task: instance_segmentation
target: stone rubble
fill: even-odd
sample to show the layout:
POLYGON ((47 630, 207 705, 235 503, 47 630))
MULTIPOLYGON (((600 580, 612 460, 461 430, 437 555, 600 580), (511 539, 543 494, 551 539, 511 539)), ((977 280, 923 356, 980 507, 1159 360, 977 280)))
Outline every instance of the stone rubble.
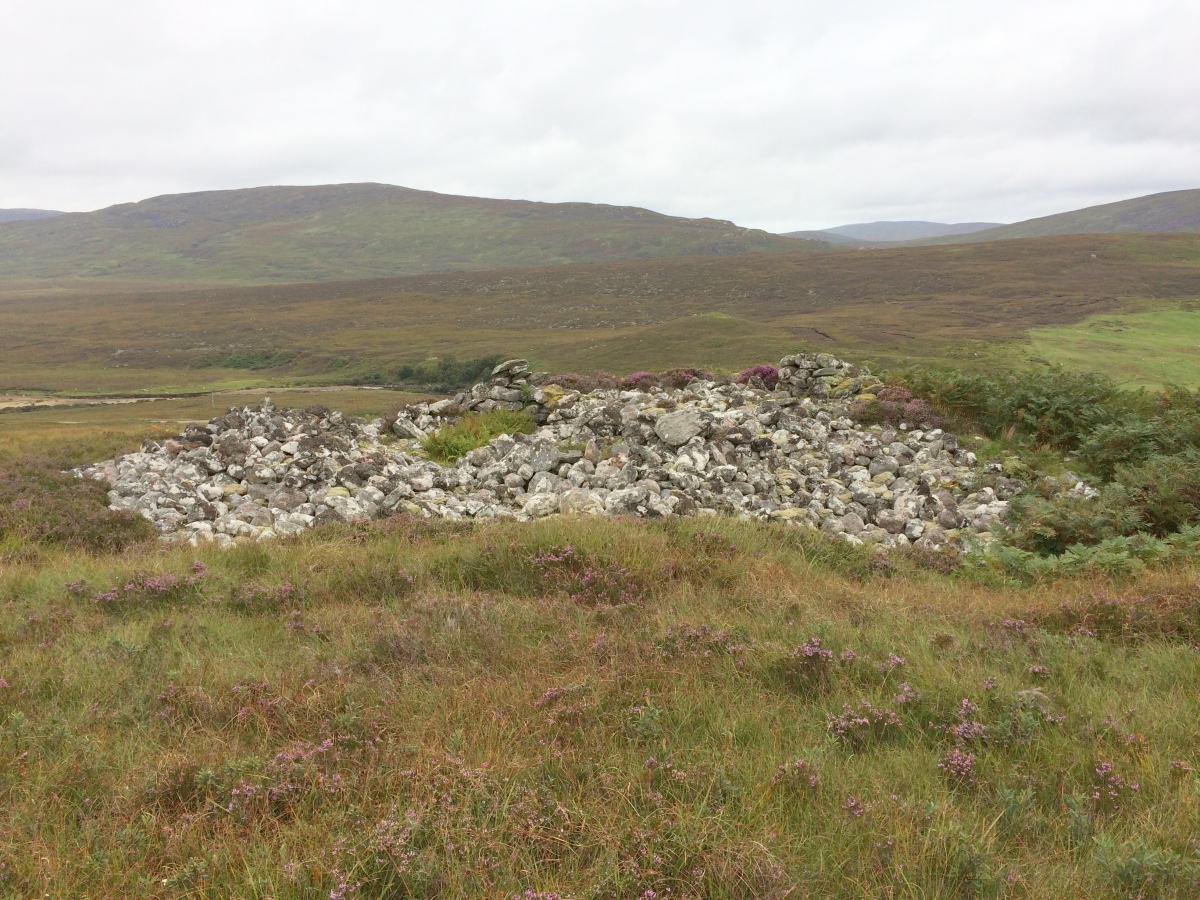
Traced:
POLYGON ((847 417, 852 401, 871 398, 881 383, 868 372, 827 355, 794 355, 783 358, 774 391, 756 377, 743 384, 695 380, 681 389, 571 391, 530 370, 524 359, 498 365, 490 382, 450 398, 405 409, 390 427, 320 408, 278 409, 267 400, 258 408, 236 409, 161 443, 148 439, 140 452, 76 470, 79 476, 109 481, 111 508, 137 511, 157 526, 164 540, 225 545, 297 533, 325 521, 359 522, 397 513, 450 519, 537 518, 551 515, 734 516, 810 527, 854 542, 941 547, 973 535, 984 542, 1023 483, 998 477, 985 486, 974 454, 961 448, 954 435, 913 422, 896 427, 857 424, 847 417), (419 442, 467 411, 528 409, 539 427, 535 433, 498 437, 449 466, 422 457, 419 442))

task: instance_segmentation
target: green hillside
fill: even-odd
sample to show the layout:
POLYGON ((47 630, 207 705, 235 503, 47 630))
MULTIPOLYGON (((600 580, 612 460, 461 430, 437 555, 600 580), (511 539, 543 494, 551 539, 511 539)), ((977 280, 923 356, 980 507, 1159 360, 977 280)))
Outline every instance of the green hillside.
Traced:
POLYGON ((671 217, 640 208, 579 203, 544 203, 451 196, 381 184, 349 184, 308 187, 269 187, 163 196, 88 213, 72 213, 45 220, 0 224, 0 279, 93 278, 182 281, 314 281, 504 267, 775 250, 806 250, 805 244, 721 220, 671 217))
POLYGON ((1151 233, 1200 231, 1200 189, 1160 193, 1043 217, 961 235, 932 238, 913 243, 932 244, 978 242, 1023 238, 1118 232, 1151 233))

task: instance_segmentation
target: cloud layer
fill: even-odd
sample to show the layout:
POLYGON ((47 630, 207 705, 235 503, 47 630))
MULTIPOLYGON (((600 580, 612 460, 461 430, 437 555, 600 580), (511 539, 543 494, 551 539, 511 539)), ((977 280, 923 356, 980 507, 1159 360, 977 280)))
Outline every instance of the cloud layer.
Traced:
POLYGON ((0 53, 0 205, 89 209, 157 194, 264 184, 376 181, 470 195, 633 204, 679 215, 720 217, 775 231, 889 218, 1011 221, 1162 190, 1200 186, 1200 67, 1194 61, 1200 6, 1190 0, 1007 0, 1006 4, 861 0, 857 3, 586 0, 427 3, 366 0, 211 0, 203 4, 158 0, 97 4, 76 0, 6 0, 0 53))

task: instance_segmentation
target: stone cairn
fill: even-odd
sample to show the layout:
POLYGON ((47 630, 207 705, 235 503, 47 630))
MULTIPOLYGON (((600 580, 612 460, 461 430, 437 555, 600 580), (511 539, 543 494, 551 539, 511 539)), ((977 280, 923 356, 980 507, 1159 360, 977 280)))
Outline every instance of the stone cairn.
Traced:
POLYGON ((141 451, 76 470, 80 476, 108 481, 110 507, 136 511, 155 524, 165 541, 224 544, 294 534, 324 521, 359 522, 396 514, 451 519, 532 519, 554 515, 716 516, 722 514, 816 529, 854 542, 938 548, 968 539, 988 542, 990 527, 1006 514, 1009 498, 1025 487, 1018 480, 987 478, 955 436, 917 421, 896 426, 856 424, 849 416, 853 402, 873 398, 881 383, 867 371, 825 354, 794 354, 781 359, 774 390, 755 377, 744 384, 696 379, 681 388, 569 390, 532 371, 523 359, 497 365, 490 380, 452 398, 409 406, 388 426, 316 407, 278 410, 268 399, 259 407, 236 409, 163 442, 146 440, 141 451), (468 412, 528 409, 538 427, 534 433, 499 436, 448 466, 425 459, 420 442, 468 412))

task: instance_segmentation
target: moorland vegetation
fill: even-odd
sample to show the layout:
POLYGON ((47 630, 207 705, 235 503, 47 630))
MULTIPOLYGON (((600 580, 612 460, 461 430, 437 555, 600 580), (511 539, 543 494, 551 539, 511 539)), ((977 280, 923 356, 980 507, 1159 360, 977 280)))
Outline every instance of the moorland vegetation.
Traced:
MULTIPOLYGON (((1026 331, 1074 325, 1094 316, 1165 310, 1192 316, 1200 293, 1200 235, 1097 235, 975 245, 817 254, 758 254, 500 270, 354 282, 256 287, 104 286, 95 280, 80 284, 7 286, 0 292, 0 385, 12 389, 84 394, 162 392, 302 384, 406 384, 415 388, 444 381, 440 360, 477 361, 501 348, 551 371, 630 371, 685 366, 737 370, 753 359, 776 359, 800 345, 882 363, 946 361, 960 366, 1030 365, 1026 331)), ((1188 345, 1165 350, 1173 368, 1163 371, 1156 355, 1146 364, 1127 351, 1128 375, 1139 384, 1162 383, 1163 374, 1196 377, 1188 345)), ((1122 354, 1122 332, 1110 334, 1109 357, 1122 354)), ((1176 323, 1160 321, 1155 332, 1171 332, 1176 323)), ((1086 366, 1087 357, 1060 360, 1086 366)))
POLYGON ((103 494, 59 471, 133 444, 142 426, 8 431, 3 444, 0 783, 7 804, 0 844, 0 895, 351 897, 774 897, 814 895, 921 897, 1193 896, 1200 885, 1196 678, 1200 673, 1200 588, 1194 491, 1144 491, 1151 476, 1186 464, 1197 443, 1195 394, 1125 393, 1100 376, 905 370, 857 412, 865 419, 936 413, 971 439, 984 464, 1028 481, 1072 467, 1097 485, 1098 495, 1065 505, 1034 499, 990 555, 913 552, 884 555, 803 529, 711 519, 441 523, 401 516, 367 526, 327 526, 281 542, 217 550, 164 547, 147 538, 144 521, 105 510, 103 494), (1095 524, 1107 516, 1125 524, 1108 532, 1095 524), (55 509, 80 511, 64 524, 55 509))

